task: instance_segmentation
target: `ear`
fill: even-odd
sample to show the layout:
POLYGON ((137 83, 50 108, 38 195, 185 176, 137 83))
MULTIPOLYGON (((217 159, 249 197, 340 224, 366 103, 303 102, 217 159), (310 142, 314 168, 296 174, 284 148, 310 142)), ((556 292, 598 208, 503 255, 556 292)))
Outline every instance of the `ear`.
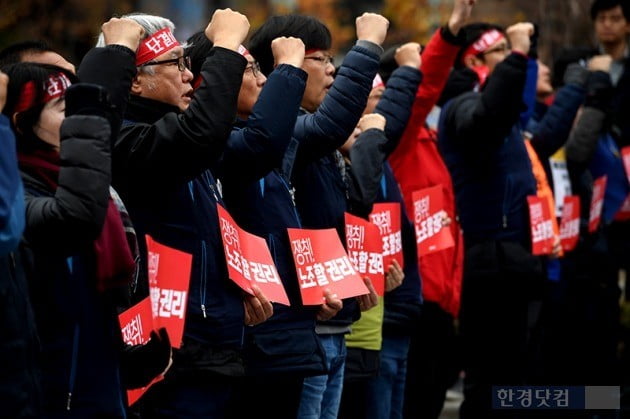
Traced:
POLYGON ((11 119, 13 126, 17 132, 17 133, 22 134, 23 134, 20 128, 17 123, 17 118, 18 114, 16 111, 11 117, 11 119))
POLYGON ((131 91, 131 93, 137 95, 141 95, 143 89, 144 83, 144 79, 143 74, 139 73, 134 77, 134 78, 132 82, 131 91))
POLYGON ((471 55, 469 55, 464 58, 464 62, 465 66, 471 69, 484 64, 483 60, 479 59, 477 56, 471 55))

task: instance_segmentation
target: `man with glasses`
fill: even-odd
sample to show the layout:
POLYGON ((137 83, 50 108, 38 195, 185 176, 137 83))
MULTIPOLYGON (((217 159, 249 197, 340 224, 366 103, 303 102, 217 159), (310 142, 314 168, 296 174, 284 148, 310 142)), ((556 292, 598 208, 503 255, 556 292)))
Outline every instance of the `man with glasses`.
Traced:
MULTIPOLYGON (((249 45, 251 53, 260 63, 263 72, 268 75, 273 69, 272 41, 279 36, 299 37, 305 44, 306 52, 302 66, 308 77, 299 115, 293 133, 297 149, 290 159, 292 171, 289 179, 295 187, 295 203, 304 228, 337 228, 340 233, 344 228, 344 213, 347 209, 347 188, 341 171, 345 164, 340 153, 336 151, 348 138, 356 126, 365 108, 378 67, 379 59, 389 23, 383 16, 367 13, 356 19, 357 43, 346 56, 336 77, 331 55, 331 33, 325 25, 312 17, 296 15, 275 16, 266 21, 251 38, 249 45)), ((346 353, 344 333, 349 332, 352 321, 358 318, 359 310, 356 298, 345 299, 341 310, 341 301, 329 295, 325 304, 318 309, 316 330, 325 353, 328 373, 322 375, 314 371, 305 379, 298 414, 299 418, 336 418, 340 402, 346 353)), ((269 353, 296 354, 295 347, 283 346, 281 350, 268 348, 269 353)), ((367 310, 375 305, 375 300, 362 296, 365 301, 363 308, 367 310)), ((274 330, 277 337, 291 331, 287 326, 274 330)), ((282 237, 283 245, 290 249, 286 238, 282 237)))
MULTIPOLYGON (((148 234, 164 245, 192 254, 192 265, 183 341, 180 349, 174 352, 173 366, 163 381, 154 386, 145 397, 144 406, 146 417, 224 417, 226 404, 232 388, 232 377, 243 374, 241 349, 245 318, 244 304, 258 297, 243 297, 237 286, 229 280, 222 247, 216 207, 222 203, 221 195, 210 169, 222 154, 236 114, 237 97, 247 61, 236 51, 249 31, 249 22, 245 16, 229 9, 216 10, 204 34, 215 44, 200 70, 202 80, 194 95, 191 83, 193 78, 183 46, 173 36, 174 24, 163 17, 140 14, 124 16, 139 23, 145 33, 136 55, 137 74, 132 83, 130 100, 124 115, 124 123, 113 149, 113 183, 126 204, 139 236, 148 234)), ((256 301, 256 306, 261 308, 254 321, 264 321, 269 312, 262 310, 269 302, 256 301)), ((147 258, 143 240, 139 240, 142 247, 141 257, 147 258)), ((146 276, 146 259, 141 266, 146 276)))
POLYGON ((477 86, 481 85, 481 92, 466 92, 446 103, 442 109, 438 131, 439 148, 452 177, 456 202, 463 231, 465 248, 460 318, 465 370, 464 400, 460 412, 461 419, 504 417, 505 412, 492 409, 492 386, 504 384, 522 385, 528 383, 537 367, 528 315, 534 311, 545 280, 542 259, 531 254, 527 196, 536 194, 536 184, 519 125, 519 117, 524 108, 523 95, 526 79, 528 58, 534 27, 529 23, 517 23, 504 32, 493 26, 485 24, 470 24, 461 29, 465 41, 456 65, 475 73, 477 86), (506 50, 506 45, 511 45, 511 53, 506 50))

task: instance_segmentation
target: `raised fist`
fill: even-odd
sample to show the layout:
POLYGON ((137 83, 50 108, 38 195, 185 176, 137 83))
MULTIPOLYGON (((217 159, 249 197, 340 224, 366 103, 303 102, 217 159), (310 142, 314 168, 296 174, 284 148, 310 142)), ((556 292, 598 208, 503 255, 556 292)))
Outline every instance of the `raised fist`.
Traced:
POLYGON ((378 14, 370 13, 365 13, 356 19, 356 24, 357 40, 364 40, 372 42, 381 46, 385 39, 389 25, 389 21, 384 17, 378 14))
POLYGON ((101 28, 106 46, 107 45, 122 45, 130 49, 135 52, 138 48, 139 44, 145 33, 144 28, 134 20, 126 18, 111 18, 109 21, 104 23, 101 28))
POLYGON ((208 25, 205 30, 206 37, 216 46, 225 48, 237 51, 239 47, 248 35, 250 25, 246 16, 233 10, 229 9, 217 9, 214 13, 208 25))
POLYGON ((607 54, 598 55, 591 58, 588 62, 587 69, 592 72, 597 71, 601 71, 609 73, 611 66, 613 61, 611 56, 607 54))
POLYGON ((362 117, 359 121, 357 127, 363 132, 369 129, 373 128, 381 130, 384 130, 386 123, 386 119, 382 115, 374 113, 370 113, 372 114, 367 114, 362 117))
POLYGON ((300 68, 303 64, 305 53, 305 45, 301 39, 293 37, 279 37, 272 40, 271 47, 276 66, 282 64, 288 64, 300 68))
POLYGON ((448 22, 448 27, 450 31, 453 35, 457 35, 460 29, 465 25, 471 14, 473 7, 477 0, 455 0, 452 13, 448 22))
POLYGON ((421 58, 420 53, 421 49, 420 44, 414 42, 410 42, 403 45, 396 49, 395 56, 395 60, 399 67, 402 66, 408 66, 419 69, 421 65, 421 58))
POLYGON ((527 55, 529 51, 531 43, 530 37, 534 34, 534 24, 526 22, 522 22, 513 25, 507 28, 506 33, 513 51, 516 51, 527 55))

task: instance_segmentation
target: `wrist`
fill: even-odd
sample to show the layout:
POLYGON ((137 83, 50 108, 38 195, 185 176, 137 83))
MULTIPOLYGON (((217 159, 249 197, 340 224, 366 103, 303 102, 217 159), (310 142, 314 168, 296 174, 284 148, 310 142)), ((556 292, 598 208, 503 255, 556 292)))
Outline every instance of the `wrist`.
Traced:
POLYGON ((221 47, 227 49, 233 50, 234 51, 238 51, 238 49, 242 42, 231 39, 224 39, 218 38, 212 43, 216 47, 221 47))
POLYGON ((460 30, 463 26, 463 22, 458 18, 451 17, 448 22, 447 27, 450 32, 453 36, 457 36, 460 30))
POLYGON ((528 58, 528 48, 513 46, 511 52, 512 50, 512 53, 528 58))

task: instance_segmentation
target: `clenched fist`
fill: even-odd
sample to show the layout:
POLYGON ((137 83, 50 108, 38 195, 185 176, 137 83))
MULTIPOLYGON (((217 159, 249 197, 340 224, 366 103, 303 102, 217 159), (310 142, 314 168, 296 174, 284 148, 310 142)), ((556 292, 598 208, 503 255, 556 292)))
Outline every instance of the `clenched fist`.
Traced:
POLYGON ((420 44, 414 42, 410 42, 403 45, 396 49, 395 56, 395 60, 399 67, 402 66, 408 66, 419 69, 421 65, 421 58, 420 54, 421 48, 420 44))
POLYGON ((370 13, 365 13, 356 19, 356 24, 357 40, 364 40, 372 42, 381 46, 385 39, 389 25, 389 21, 384 17, 378 14, 370 13))
POLYGON ((513 51, 516 51, 527 55, 529 51, 531 43, 530 37, 534 34, 534 24, 526 22, 522 22, 513 25, 507 28, 506 33, 513 51))
POLYGON ((240 13, 227 8, 228 9, 217 9, 214 13, 209 24, 205 30, 206 37, 216 46, 237 51, 239 47, 247 36, 250 28, 250 24, 246 16, 240 13))
POLYGON ((271 47, 274 58, 275 65, 277 66, 281 64, 288 64, 300 68, 303 64, 305 53, 305 45, 301 39, 293 37, 279 37, 272 40, 271 47))
POLYGON ((372 114, 367 114, 362 117, 359 121, 357 127, 363 132, 369 129, 376 128, 374 129, 384 130, 386 123, 386 119, 382 115, 374 113, 370 113, 372 114))
POLYGON ((144 28, 134 20, 126 18, 111 18, 109 21, 104 23, 101 28, 106 46, 107 45, 121 45, 127 47, 133 51, 136 51, 139 45, 140 41, 144 36, 145 32, 144 28))

